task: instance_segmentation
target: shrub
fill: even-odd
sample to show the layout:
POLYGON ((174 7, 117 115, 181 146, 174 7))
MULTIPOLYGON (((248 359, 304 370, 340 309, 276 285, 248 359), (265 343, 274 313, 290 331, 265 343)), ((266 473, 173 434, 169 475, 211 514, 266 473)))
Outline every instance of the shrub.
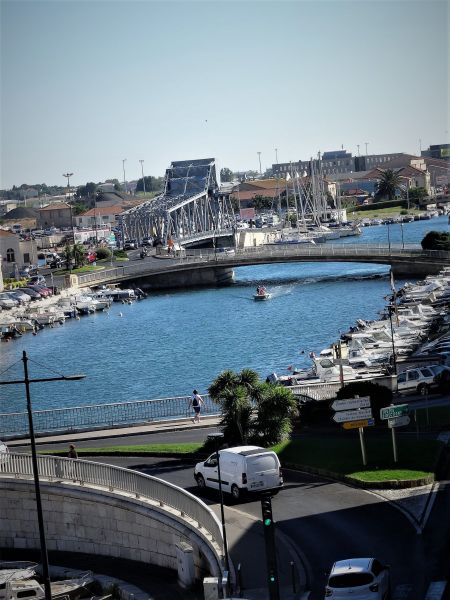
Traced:
POLYGON ((352 382, 342 387, 335 396, 339 399, 345 399, 352 398, 356 396, 364 397, 369 396, 370 398, 372 413, 376 423, 378 424, 381 422, 379 417, 380 413, 380 409, 385 407, 391 404, 393 395, 391 390, 384 386, 367 381, 360 381, 356 382, 352 382))
POLYGON ((450 251, 450 234, 445 232, 431 231, 421 240, 421 245, 424 250, 433 250, 450 251))
POLYGON ((123 250, 119 249, 115 249, 114 252, 114 257, 121 258, 127 258, 127 253, 123 250))
POLYGON ((102 260, 111 258, 111 251, 109 248, 101 247, 96 249, 96 252, 97 260, 102 260))

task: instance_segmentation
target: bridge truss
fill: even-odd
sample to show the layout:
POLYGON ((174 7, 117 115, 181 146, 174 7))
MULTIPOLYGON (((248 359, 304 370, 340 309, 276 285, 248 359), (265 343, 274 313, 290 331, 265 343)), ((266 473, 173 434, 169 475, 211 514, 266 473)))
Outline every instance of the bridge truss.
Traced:
POLYGON ((142 238, 151 237, 159 240, 166 245, 169 238, 181 245, 193 244, 211 239, 215 245, 217 237, 230 236, 235 230, 235 218, 229 194, 220 192, 216 174, 215 158, 207 158, 172 162, 165 174, 163 194, 128 210, 120 216, 122 239, 135 239, 142 243, 142 238))

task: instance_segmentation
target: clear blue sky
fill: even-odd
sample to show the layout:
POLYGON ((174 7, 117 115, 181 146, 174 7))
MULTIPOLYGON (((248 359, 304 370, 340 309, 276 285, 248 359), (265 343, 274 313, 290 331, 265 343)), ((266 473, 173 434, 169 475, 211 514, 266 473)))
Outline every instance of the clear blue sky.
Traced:
POLYGON ((360 152, 379 153, 401 151, 415 153, 433 143, 448 142, 449 87, 448 74, 449 39, 448 2, 439 0, 225 1, 43 1, 1 0, 1 189, 24 183, 66 184, 62 173, 74 172, 71 183, 79 185, 115 177, 122 181, 122 159, 126 158, 126 179, 137 179, 142 171, 138 160, 143 158, 145 175, 162 175, 171 161, 215 156, 219 166, 234 170, 257 169, 260 150, 263 169, 275 162, 275 147, 280 162, 307 158, 319 151, 345 148, 355 154, 360 143, 360 152))

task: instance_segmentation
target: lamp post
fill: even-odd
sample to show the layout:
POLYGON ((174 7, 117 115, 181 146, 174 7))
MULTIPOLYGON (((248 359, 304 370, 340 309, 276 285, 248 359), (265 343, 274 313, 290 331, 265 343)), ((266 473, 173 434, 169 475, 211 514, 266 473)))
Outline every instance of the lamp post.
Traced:
POLYGON ((125 163, 127 159, 125 158, 126 159, 122 159, 123 167, 123 178, 124 188, 124 192, 127 193, 126 182, 125 167, 125 163))
POLYGON ((54 381, 62 381, 79 380, 85 378, 84 374, 44 378, 30 379, 28 372, 28 358, 24 350, 22 359, 24 366, 24 380, 0 381, 0 385, 4 385, 25 384, 31 450, 37 513, 40 539, 42 569, 44 584, 45 596, 45 600, 52 600, 47 550, 41 498, 39 476, 32 412, 30 389, 30 383, 36 383, 54 381))
POLYGON ((278 148, 275 148, 276 163, 278 164, 278 148))
POLYGON ((143 166, 144 161, 145 160, 141 159, 139 161, 141 164, 142 179, 143 183, 143 192, 145 196, 146 191, 145 186, 145 182, 143 166))
POLYGON ((391 252, 391 248, 390 233, 390 225, 391 224, 387 223, 387 231, 388 243, 389 253, 391 252))
POLYGON ((219 486, 220 502, 221 510, 221 518, 223 534, 224 549, 225 567, 227 575, 227 582, 229 575, 229 560, 227 539, 226 532, 224 511, 223 494, 221 476, 220 465, 219 444, 219 440, 223 440, 224 434, 220 432, 216 432, 214 433, 208 434, 207 438, 214 441, 216 457, 217 461, 218 472, 219 486))
POLYGON ((67 178, 67 181, 68 195, 70 195, 70 177, 73 176, 73 173, 67 173, 63 174, 63 177, 67 178))
POLYGON ((257 152, 259 159, 259 167, 260 175, 262 175, 261 162, 261 152, 257 152))
POLYGON ((367 157, 368 154, 368 142, 365 142, 365 147, 366 151, 365 153, 367 157))
POLYGON ((404 248, 404 237, 403 224, 404 223, 400 222, 401 232, 402 248, 403 250, 404 248))

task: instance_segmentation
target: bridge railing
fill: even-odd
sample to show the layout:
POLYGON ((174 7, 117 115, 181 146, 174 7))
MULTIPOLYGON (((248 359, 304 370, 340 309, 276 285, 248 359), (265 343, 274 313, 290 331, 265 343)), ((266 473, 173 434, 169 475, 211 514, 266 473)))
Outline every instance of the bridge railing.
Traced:
POLYGON ((254 247, 221 249, 223 248, 190 249, 183 255, 164 258, 162 264, 159 260, 147 261, 141 261, 88 274, 78 275, 79 285, 92 285, 105 281, 125 279, 135 276, 163 272, 182 265, 187 266, 191 264, 205 264, 223 262, 230 266, 234 263, 241 264, 245 259, 266 258, 270 260, 295 257, 308 258, 323 257, 331 261, 335 257, 341 260, 346 257, 352 258, 359 257, 401 258, 418 257, 450 261, 450 252, 430 250, 424 250, 417 244, 391 244, 390 247, 384 244, 301 244, 297 245, 293 244, 268 244, 254 247))
MULTIPOLYGON (((189 408, 190 397, 186 396, 137 401, 80 406, 74 407, 33 411, 34 430, 40 435, 44 434, 113 428, 166 420, 184 419, 193 415, 193 410, 189 408)), ((24 437, 29 435, 27 412, 0 414, 0 439, 8 439, 12 437, 24 437)), ((204 402, 202 409, 202 415, 216 416, 220 415, 220 407, 212 402, 208 394, 202 395, 204 402)))
MULTIPOLYGON (((78 482, 84 485, 100 486, 108 490, 128 493, 137 498, 144 498, 156 503, 162 508, 166 507, 176 511, 180 517, 192 519, 195 523, 195 527, 205 532, 216 546, 223 557, 223 538, 221 524, 213 512, 202 501, 183 489, 161 479, 145 474, 123 468, 77 459, 71 459, 49 456, 37 455, 39 478, 54 481, 78 482)), ((18 478, 33 479, 32 455, 21 453, 6 453, 0 459, 0 476, 8 476, 18 478)))

